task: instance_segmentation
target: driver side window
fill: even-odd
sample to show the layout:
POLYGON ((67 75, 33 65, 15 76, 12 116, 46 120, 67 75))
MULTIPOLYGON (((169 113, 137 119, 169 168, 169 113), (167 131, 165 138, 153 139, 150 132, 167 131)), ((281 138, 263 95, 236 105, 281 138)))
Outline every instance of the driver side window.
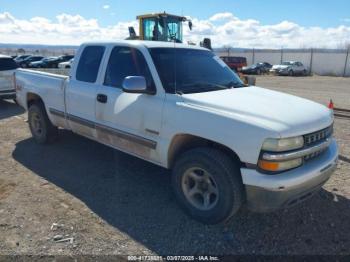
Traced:
POLYGON ((125 77, 130 76, 141 76, 145 77, 148 89, 155 90, 155 85, 150 71, 146 61, 142 53, 138 50, 134 48, 126 47, 115 47, 112 51, 109 59, 107 67, 105 76, 104 85, 118 88, 122 88, 122 84, 125 77))

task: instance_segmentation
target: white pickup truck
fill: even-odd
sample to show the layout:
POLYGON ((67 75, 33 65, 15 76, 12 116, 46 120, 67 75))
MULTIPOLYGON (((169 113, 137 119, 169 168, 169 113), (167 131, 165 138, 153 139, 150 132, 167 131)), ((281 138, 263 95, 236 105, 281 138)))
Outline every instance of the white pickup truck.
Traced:
POLYGON ((212 224, 224 221, 232 217, 244 203, 252 210, 262 212, 293 206, 315 193, 328 179, 336 167, 338 155, 337 145, 332 135, 334 118, 331 110, 319 104, 297 97, 254 86, 245 87, 237 75, 227 67, 225 63, 212 52, 199 47, 171 43, 139 41, 119 41, 121 42, 83 44, 78 51, 69 77, 20 69, 14 74, 18 103, 28 110, 29 126, 35 140, 39 143, 52 142, 58 135, 59 126, 114 148, 172 170, 172 186, 181 206, 194 218, 204 223, 212 224))

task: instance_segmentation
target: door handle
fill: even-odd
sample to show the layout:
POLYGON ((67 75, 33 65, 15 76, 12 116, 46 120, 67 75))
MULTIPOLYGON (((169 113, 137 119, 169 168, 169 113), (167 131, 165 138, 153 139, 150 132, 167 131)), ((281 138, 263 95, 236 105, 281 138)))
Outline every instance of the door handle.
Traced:
POLYGON ((101 103, 107 103, 108 98, 107 95, 102 94, 98 94, 97 97, 97 101, 101 103))

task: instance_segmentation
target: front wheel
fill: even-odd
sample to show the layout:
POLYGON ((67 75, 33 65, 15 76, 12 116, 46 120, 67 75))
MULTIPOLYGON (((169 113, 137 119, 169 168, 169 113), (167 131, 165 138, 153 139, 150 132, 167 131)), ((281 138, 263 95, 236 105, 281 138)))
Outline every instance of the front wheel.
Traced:
POLYGON ((180 204, 189 215, 200 222, 207 224, 215 224, 226 221, 238 211, 242 204, 244 196, 243 185, 241 179, 240 170, 238 164, 231 159, 224 153, 218 150, 209 148, 197 148, 186 152, 177 160, 173 171, 172 180, 172 184, 176 197, 180 204))
POLYGON ((47 115, 46 110, 43 104, 39 102, 33 104, 29 107, 28 114, 28 120, 31 133, 36 142, 40 144, 44 144, 52 142, 56 139, 58 135, 58 131, 57 127, 53 126, 47 115))

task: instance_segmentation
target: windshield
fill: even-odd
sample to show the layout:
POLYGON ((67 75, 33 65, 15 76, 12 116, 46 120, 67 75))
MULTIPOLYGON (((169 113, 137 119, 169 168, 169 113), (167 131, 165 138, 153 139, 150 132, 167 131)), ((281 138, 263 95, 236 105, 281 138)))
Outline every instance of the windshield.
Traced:
POLYGON ((292 62, 283 62, 282 65, 292 65, 292 62))
POLYGON ((169 93, 195 93, 213 91, 231 88, 234 87, 243 87, 244 85, 240 79, 219 57, 215 56, 212 52, 204 50, 173 48, 151 48, 150 51, 152 58, 156 67, 164 88, 169 93))

